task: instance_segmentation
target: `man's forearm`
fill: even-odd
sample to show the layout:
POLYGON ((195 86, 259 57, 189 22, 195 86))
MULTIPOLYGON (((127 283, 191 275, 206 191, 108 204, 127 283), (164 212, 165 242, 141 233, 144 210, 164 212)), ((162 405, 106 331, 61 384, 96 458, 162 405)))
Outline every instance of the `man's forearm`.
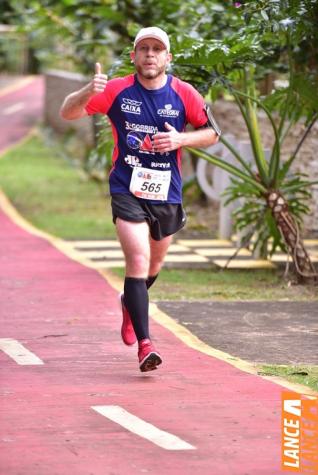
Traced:
POLYGON ((60 110, 61 117, 67 120, 71 120, 78 119, 87 115, 86 110, 85 112, 85 107, 89 101, 93 94, 90 83, 83 88, 68 95, 65 99, 60 110))
POLYGON ((181 147, 200 147, 204 148, 217 143, 219 138, 216 132, 210 127, 193 131, 182 132, 178 132, 172 125, 165 121, 165 128, 169 131, 165 132, 159 132, 153 136, 153 143, 154 151, 161 153, 168 152, 178 149, 181 147))
POLYGON ((204 148, 214 144, 218 142, 219 138, 212 128, 207 128, 193 131, 182 132, 182 146, 185 147, 187 146, 192 147, 200 147, 204 148))
POLYGON ((61 117, 67 120, 73 120, 78 119, 87 115, 85 107, 91 98, 97 94, 102 93, 105 89, 107 82, 107 75, 103 74, 100 63, 95 63, 95 74, 92 81, 85 86, 81 89, 75 92, 68 95, 65 99, 60 110, 61 117))

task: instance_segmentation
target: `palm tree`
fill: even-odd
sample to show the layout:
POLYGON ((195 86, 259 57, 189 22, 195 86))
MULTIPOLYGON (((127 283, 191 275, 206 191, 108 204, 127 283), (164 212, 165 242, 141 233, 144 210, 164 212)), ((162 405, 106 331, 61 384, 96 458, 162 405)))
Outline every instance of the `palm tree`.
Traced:
POLYGON ((282 142, 282 133, 275 123, 273 116, 266 106, 257 99, 255 85, 251 80, 251 71, 244 70, 245 91, 230 89, 244 119, 248 130, 254 158, 253 168, 226 139, 221 137, 222 143, 230 150, 237 160, 240 166, 235 166, 214 155, 198 149, 188 148, 190 152, 224 169, 234 177, 232 184, 227 191, 227 203, 244 197, 244 204, 235 211, 237 228, 247 232, 242 240, 246 246, 255 234, 257 236, 253 246, 266 252, 269 238, 273 239, 271 245, 271 254, 279 247, 291 255, 300 280, 315 278, 317 275, 300 235, 300 227, 303 213, 308 212, 308 206, 303 202, 311 196, 308 189, 312 184, 318 183, 309 180, 298 174, 290 174, 290 169, 303 143, 317 119, 317 114, 315 114, 295 150, 287 162, 282 162, 280 149, 282 142), (257 111, 257 107, 261 108, 266 114, 272 127, 275 139, 270 160, 266 161, 261 141, 261 135, 257 111))

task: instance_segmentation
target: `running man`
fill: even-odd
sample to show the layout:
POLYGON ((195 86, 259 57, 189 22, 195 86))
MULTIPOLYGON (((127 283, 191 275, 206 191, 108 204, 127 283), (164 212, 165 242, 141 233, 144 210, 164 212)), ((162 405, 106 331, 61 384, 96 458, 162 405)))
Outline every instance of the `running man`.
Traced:
POLYGON ((150 339, 148 310, 149 304, 148 290, 157 278, 173 235, 185 225, 186 218, 182 205, 181 146, 206 147, 218 142, 220 131, 209 109, 201 95, 189 84, 165 72, 172 59, 169 36, 157 26, 140 29, 135 39, 133 51, 129 54, 136 70, 135 74, 109 80, 102 72, 100 63, 96 63, 94 79, 81 89, 67 96, 61 108, 61 115, 64 119, 72 120, 95 114, 106 114, 111 122, 114 141, 114 148, 109 179, 113 220, 124 255, 126 265, 124 291, 120 296, 123 318, 121 333, 124 344, 132 345, 138 341, 138 351, 139 367, 142 372, 154 370, 162 363, 161 357, 150 339), (195 130, 185 131, 185 127, 189 122, 195 130))

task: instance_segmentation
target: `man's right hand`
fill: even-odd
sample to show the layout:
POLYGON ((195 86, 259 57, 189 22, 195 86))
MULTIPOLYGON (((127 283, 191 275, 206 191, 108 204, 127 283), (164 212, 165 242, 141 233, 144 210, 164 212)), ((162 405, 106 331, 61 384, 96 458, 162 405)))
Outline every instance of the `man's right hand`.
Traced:
POLYGON ((100 93, 103 92, 106 86, 108 80, 107 76, 108 75, 102 74, 101 65, 100 63, 95 63, 95 74, 93 79, 91 83, 91 89, 92 95, 95 95, 100 93))
POLYGON ((103 92, 106 86, 107 82, 107 75, 102 74, 101 69, 100 63, 95 63, 95 74, 93 80, 87 84, 83 88, 68 95, 65 99, 60 110, 60 114, 63 119, 68 120, 72 120, 79 119, 87 115, 85 108, 90 99, 94 96, 98 94, 103 92))

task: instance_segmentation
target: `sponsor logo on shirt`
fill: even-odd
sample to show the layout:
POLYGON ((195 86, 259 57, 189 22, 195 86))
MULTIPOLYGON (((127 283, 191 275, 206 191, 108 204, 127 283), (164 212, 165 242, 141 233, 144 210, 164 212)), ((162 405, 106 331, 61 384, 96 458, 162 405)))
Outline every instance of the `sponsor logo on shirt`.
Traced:
POLYGON ((131 131, 127 134, 126 138, 126 142, 129 148, 134 150, 138 150, 142 152, 146 152, 149 153, 153 152, 153 147, 151 139, 149 135, 150 134, 144 134, 140 132, 135 131, 131 131))
POLYGON ((124 112, 140 115, 141 113, 141 106, 142 102, 141 102, 126 98, 123 98, 123 102, 121 105, 121 110, 124 112))
POLYGON ((179 110, 172 109, 172 105, 170 104, 166 104, 164 107, 164 109, 159 109, 157 110, 157 114, 164 117, 178 117, 180 112, 179 110))
POLYGON ((132 130, 138 132, 142 132, 148 134, 153 134, 157 133, 159 129, 158 128, 157 126, 141 124, 136 123, 132 123, 128 121, 125 121, 125 126, 126 130, 132 130))
POLYGON ((165 168, 170 168, 170 162, 151 162, 151 167, 154 168, 162 168, 167 169, 165 168))
POLYGON ((127 164, 132 167, 140 167, 143 165, 140 162, 139 158, 133 155, 127 155, 124 159, 126 164, 127 164))

